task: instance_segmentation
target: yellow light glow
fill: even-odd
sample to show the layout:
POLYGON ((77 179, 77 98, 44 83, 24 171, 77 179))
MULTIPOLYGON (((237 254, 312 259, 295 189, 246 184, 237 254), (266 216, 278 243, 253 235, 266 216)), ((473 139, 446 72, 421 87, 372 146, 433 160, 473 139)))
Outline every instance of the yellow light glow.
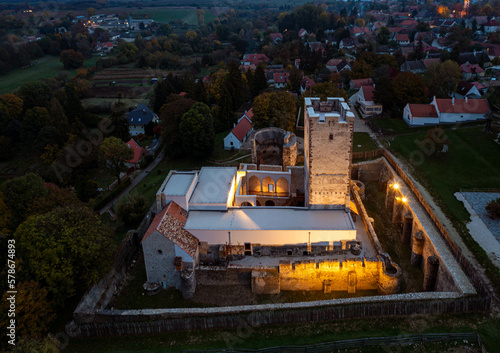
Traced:
POLYGON ((405 197, 403 197, 402 200, 402 202, 407 202, 407 198, 405 197))
POLYGON ((399 184, 395 183, 394 185, 393 183, 393 188, 395 189, 399 189, 399 184))

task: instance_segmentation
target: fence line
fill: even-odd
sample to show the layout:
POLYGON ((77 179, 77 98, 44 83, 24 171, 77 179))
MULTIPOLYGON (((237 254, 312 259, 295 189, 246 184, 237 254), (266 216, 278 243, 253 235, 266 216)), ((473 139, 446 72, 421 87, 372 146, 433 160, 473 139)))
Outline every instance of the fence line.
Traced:
POLYGON ((321 343, 311 345, 289 346, 278 346, 259 349, 231 349, 197 350, 182 350, 181 353, 214 353, 218 352, 231 353, 272 353, 293 352, 297 353, 314 352, 332 352, 332 350, 357 348, 367 346, 394 346, 409 345, 419 343, 453 341, 469 341, 476 342, 483 352, 487 352, 478 333, 430 333, 426 334, 407 335, 384 337, 376 337, 336 341, 321 343))
POLYGON ((377 149, 377 150, 358 152, 354 152, 352 156, 352 159, 362 159, 378 157, 383 155, 383 151, 382 149, 377 149))

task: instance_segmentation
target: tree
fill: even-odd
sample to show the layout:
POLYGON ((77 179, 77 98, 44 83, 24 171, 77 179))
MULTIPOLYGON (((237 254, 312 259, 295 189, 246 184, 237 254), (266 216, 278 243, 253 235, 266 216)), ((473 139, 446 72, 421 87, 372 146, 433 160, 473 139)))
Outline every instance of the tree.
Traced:
MULTIPOLYGON (((50 323, 54 320, 55 316, 50 307, 47 296, 49 292, 35 281, 19 282, 16 288, 17 292, 16 299, 16 335, 25 338, 41 338, 47 332, 50 323)), ((5 292, 0 309, 1 314, 0 327, 6 328, 10 320, 7 315, 10 304, 7 298, 9 294, 5 292)))
POLYGON ((391 33, 390 31, 386 26, 382 26, 379 30, 378 35, 379 43, 382 45, 387 45, 389 42, 390 37, 391 33))
POLYGON ((4 194, 0 191, 0 236, 3 237, 7 236, 11 234, 11 230, 9 228, 12 220, 12 216, 13 216, 12 212, 5 202, 5 198, 4 194))
POLYGON ((491 201, 487 204, 486 209, 491 217, 494 218, 500 218, 500 198, 495 199, 497 200, 493 200, 491 201))
POLYGON ((128 195, 120 200, 117 207, 117 215, 126 225, 130 227, 137 226, 141 221, 143 219, 149 208, 147 201, 144 195, 135 194, 131 196, 128 195))
POLYGON ((82 66, 85 60, 85 58, 81 53, 71 49, 69 50, 65 50, 61 52, 60 57, 60 61, 62 62, 65 69, 76 69, 82 66))
POLYGON ((353 79, 358 79, 367 78, 371 77, 373 70, 371 66, 363 60, 355 60, 352 66, 351 77, 353 79))
POLYGON ((19 226, 14 235, 16 241, 17 253, 23 262, 22 274, 35 280, 46 288, 56 307, 60 308, 64 306, 66 300, 85 290, 92 284, 98 281, 107 269, 111 256, 113 246, 111 234, 101 223, 98 217, 87 207, 67 206, 57 208, 45 214, 31 216, 19 226))
POLYGON ((172 26, 166 23, 164 23, 159 25, 156 33, 160 36, 164 36, 166 37, 170 34, 171 34, 173 30, 172 26))
POLYGON ((426 100, 425 93, 425 84, 423 79, 417 75, 410 72, 403 72, 399 73, 393 81, 393 86, 394 92, 397 102, 398 107, 402 109, 407 103, 422 103, 426 100))
POLYGON ((266 127, 277 127, 288 131, 292 131, 295 125, 296 105, 293 96, 289 92, 281 91, 276 92, 267 92, 262 94, 255 98, 253 108, 254 116, 253 120, 255 129, 260 129, 266 127))
POLYGON ((4 111, 12 118, 16 119, 20 118, 23 111, 23 100, 14 94, 7 94, 0 96, 0 110, 4 111))
POLYGON ((415 60, 420 60, 424 58, 425 56, 423 44, 422 37, 419 37, 416 48, 415 49, 415 60))
POLYGON ((115 170, 115 175, 119 183, 121 183, 120 178, 120 172, 125 169, 125 162, 132 159, 134 154, 133 150, 121 140, 115 137, 109 137, 104 140, 99 149, 100 159, 106 161, 106 165, 115 170))
POLYGON ((44 126, 45 127, 50 122, 50 118, 48 110, 44 107, 34 107, 33 109, 29 109, 26 113, 20 126, 21 130, 21 137, 23 141, 34 141, 37 137, 44 126))
POLYGON ((431 64, 424 76, 426 84, 429 89, 431 96, 435 96, 439 98, 449 98, 455 91, 457 86, 461 79, 462 75, 460 66, 454 61, 448 60, 444 62, 436 64, 431 64))
POLYGON ((162 130, 162 139, 165 146, 166 154, 172 158, 181 158, 185 153, 182 144, 182 137, 179 126, 181 122, 183 115, 190 110, 190 108, 197 102, 188 98, 173 95, 169 100, 161 109, 159 113, 162 130))
POLYGON ((35 200, 48 194, 48 190, 45 188, 43 179, 37 174, 29 173, 23 176, 8 180, 1 185, 0 190, 4 195, 4 199, 5 203, 12 212, 12 218, 11 229, 14 229, 29 216, 28 210, 30 206, 35 200))
POLYGON ((179 127, 184 151, 191 156, 199 159, 210 156, 213 151, 215 144, 215 132, 210 108, 205 103, 196 103, 183 115, 179 127))
POLYGON ((24 103, 23 108, 24 111, 34 108, 35 106, 42 107, 46 106, 48 102, 52 99, 53 95, 51 90, 47 83, 38 81, 25 84, 19 88, 19 93, 24 103))
POLYGON ((339 88, 338 84, 333 82, 327 82, 318 84, 312 86, 311 90, 305 95, 312 97, 320 97, 321 100, 325 100, 329 97, 343 97, 347 102, 347 94, 345 90, 339 88))
POLYGON ((95 9, 91 7, 90 6, 87 10, 87 15, 88 13, 89 18, 95 15, 95 9))
POLYGON ((264 68, 260 64, 255 70, 252 84, 251 88, 253 96, 257 96, 260 92, 268 87, 267 80, 265 74, 264 68))

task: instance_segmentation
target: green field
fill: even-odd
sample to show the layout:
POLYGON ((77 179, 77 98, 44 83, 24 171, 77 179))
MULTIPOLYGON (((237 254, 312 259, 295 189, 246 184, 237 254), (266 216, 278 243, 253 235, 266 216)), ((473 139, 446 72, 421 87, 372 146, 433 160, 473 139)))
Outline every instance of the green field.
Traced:
MULTIPOLYGON (((24 84, 31 82, 49 78, 57 76, 59 73, 66 72, 71 77, 76 76, 76 70, 65 70, 58 57, 52 56, 46 56, 37 60, 37 64, 31 67, 24 69, 16 69, 0 77, 0 94, 4 94, 11 93, 24 84)), ((94 66, 99 58, 95 56, 86 60, 84 66, 88 68, 94 66)))
MULTIPOLYGON (((173 20, 181 20, 185 23, 195 26, 198 25, 197 21, 196 8, 149 8, 136 11, 132 14, 132 18, 135 15, 143 15, 147 14, 155 21, 161 23, 167 23, 173 20)), ((204 23, 208 23, 214 20, 215 16, 208 10, 205 10, 204 19, 204 23)))
POLYGON ((368 133, 364 132, 354 132, 353 135, 353 152, 359 152, 370 151, 379 149, 378 145, 374 142, 368 133))

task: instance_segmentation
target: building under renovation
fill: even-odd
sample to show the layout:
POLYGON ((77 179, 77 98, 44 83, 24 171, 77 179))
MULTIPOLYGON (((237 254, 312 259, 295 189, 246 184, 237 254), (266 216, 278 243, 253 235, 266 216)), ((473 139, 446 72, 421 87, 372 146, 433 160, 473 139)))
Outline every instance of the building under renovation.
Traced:
POLYGON ((238 167, 204 167, 198 171, 171 171, 157 193, 157 207, 159 211, 142 241, 148 284, 181 289, 185 297, 190 297, 196 289, 196 274, 201 265, 205 270, 211 266, 216 270, 236 268, 251 271, 252 292, 257 293, 278 293, 282 290, 306 290, 339 291, 376 290, 384 294, 398 292, 401 271, 386 254, 376 249, 367 229, 367 220, 358 216, 357 203, 352 193, 361 193, 362 184, 351 180, 351 165, 354 116, 344 98, 329 98, 325 101, 315 98, 304 98, 304 166, 297 166, 297 138, 293 133, 275 128, 268 128, 257 131, 253 141, 252 164, 242 164, 238 167))

